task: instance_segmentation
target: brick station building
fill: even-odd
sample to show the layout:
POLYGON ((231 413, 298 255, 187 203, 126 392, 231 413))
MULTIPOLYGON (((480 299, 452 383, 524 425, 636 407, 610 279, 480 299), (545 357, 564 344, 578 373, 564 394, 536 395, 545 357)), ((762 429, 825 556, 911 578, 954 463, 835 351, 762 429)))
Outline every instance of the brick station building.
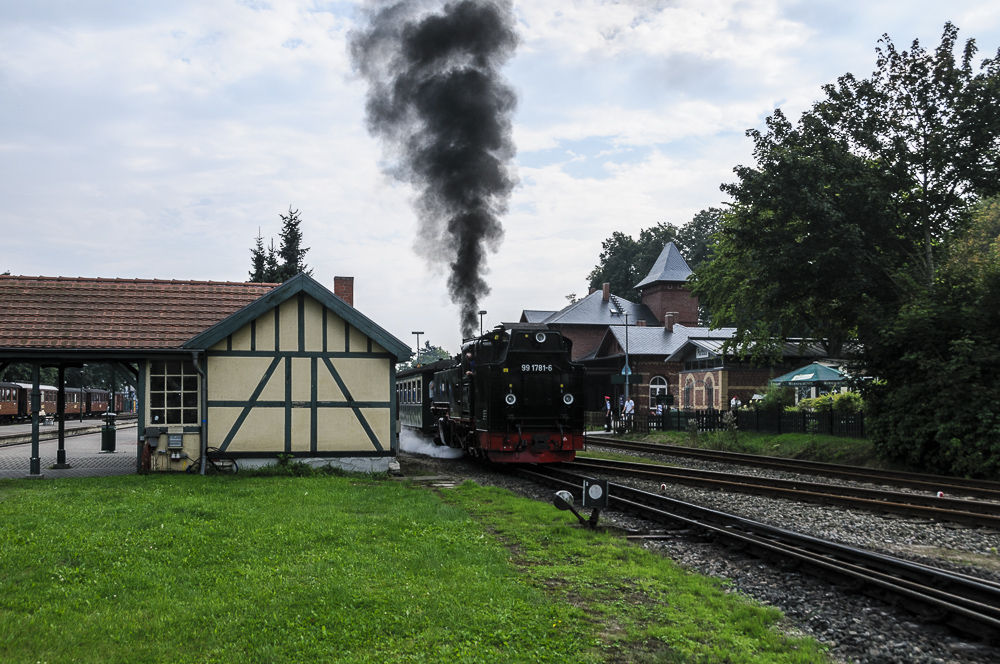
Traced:
POLYGON ((698 300, 686 286, 692 272, 674 243, 668 242, 647 275, 635 286, 640 292, 640 301, 636 303, 611 293, 609 284, 559 311, 523 310, 520 322, 544 323, 573 341, 573 359, 587 366, 585 405, 588 410, 603 410, 605 396, 610 396, 616 409, 624 398, 626 385, 639 413, 655 411, 659 395, 673 397, 665 400, 674 408, 725 409, 734 395, 747 404, 754 394, 765 390, 769 379, 825 355, 818 348, 811 346, 802 350, 796 343, 785 343, 783 360, 768 367, 754 366, 723 352, 722 345, 735 333, 733 328, 712 329, 698 325, 699 309, 698 300), (627 356, 631 379, 623 376, 627 356))

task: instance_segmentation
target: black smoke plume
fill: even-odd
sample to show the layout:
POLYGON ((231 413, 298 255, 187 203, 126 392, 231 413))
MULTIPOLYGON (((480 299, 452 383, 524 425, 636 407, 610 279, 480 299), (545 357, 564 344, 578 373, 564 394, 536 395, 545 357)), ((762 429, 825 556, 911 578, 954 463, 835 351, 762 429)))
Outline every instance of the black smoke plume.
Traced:
POLYGON ((503 237, 501 218, 516 180, 509 165, 515 154, 511 120, 517 98, 499 71, 513 55, 518 41, 511 0, 463 0, 430 7, 428 3, 415 1, 370 3, 364 11, 367 27, 350 35, 353 63, 369 85, 366 109, 369 132, 383 140, 390 165, 385 169, 400 180, 411 183, 417 190, 416 210, 421 223, 417 250, 433 262, 446 263, 450 269, 448 284, 451 299, 460 306, 462 335, 467 338, 475 332, 480 299, 491 291, 485 279, 487 251, 496 251, 503 237))

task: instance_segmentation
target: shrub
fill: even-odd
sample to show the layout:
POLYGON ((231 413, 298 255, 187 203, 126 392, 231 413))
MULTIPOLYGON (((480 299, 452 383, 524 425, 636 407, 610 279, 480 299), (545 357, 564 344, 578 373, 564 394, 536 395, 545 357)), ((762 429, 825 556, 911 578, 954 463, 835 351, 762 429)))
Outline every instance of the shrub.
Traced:
POLYGON ((854 392, 843 392, 834 395, 832 407, 835 412, 844 413, 854 413, 864 411, 864 401, 860 393, 854 392))
POLYGON ((686 429, 691 446, 696 446, 698 441, 699 427, 698 429, 698 420, 692 417, 687 420, 686 429))
POLYGON ((769 385, 763 399, 758 402, 758 409, 766 411, 779 412, 790 406, 794 406, 795 402, 795 396, 794 389, 790 387, 780 387, 773 385, 769 385))
POLYGON ((834 409, 834 399, 833 395, 828 394, 813 398, 799 400, 798 409, 810 412, 829 412, 834 409))

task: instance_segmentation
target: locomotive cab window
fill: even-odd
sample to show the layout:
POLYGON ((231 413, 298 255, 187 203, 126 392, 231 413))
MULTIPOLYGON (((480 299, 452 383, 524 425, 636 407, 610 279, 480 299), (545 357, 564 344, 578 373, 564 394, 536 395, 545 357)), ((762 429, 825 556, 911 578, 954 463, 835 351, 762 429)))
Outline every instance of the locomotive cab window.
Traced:
POLYGON ((150 366, 150 423, 154 425, 159 424, 198 424, 198 401, 199 377, 191 361, 153 361, 150 366))

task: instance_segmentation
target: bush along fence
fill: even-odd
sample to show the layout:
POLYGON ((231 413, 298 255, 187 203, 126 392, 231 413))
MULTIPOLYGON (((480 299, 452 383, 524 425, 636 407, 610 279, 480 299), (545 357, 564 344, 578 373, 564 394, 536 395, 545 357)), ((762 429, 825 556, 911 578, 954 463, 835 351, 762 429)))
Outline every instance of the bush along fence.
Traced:
MULTIPOLYGON (((858 438, 866 438, 864 413, 812 412, 772 412, 747 409, 735 410, 737 427, 740 431, 775 434, 793 433, 816 434, 858 438)), ((619 432, 646 433, 657 431, 688 431, 688 421, 696 420, 700 432, 724 431, 723 416, 730 411, 710 410, 673 410, 662 414, 637 414, 628 420, 617 418, 614 422, 614 429, 619 432)), ((587 411, 587 424, 596 428, 603 428, 605 424, 603 411, 587 411)))

